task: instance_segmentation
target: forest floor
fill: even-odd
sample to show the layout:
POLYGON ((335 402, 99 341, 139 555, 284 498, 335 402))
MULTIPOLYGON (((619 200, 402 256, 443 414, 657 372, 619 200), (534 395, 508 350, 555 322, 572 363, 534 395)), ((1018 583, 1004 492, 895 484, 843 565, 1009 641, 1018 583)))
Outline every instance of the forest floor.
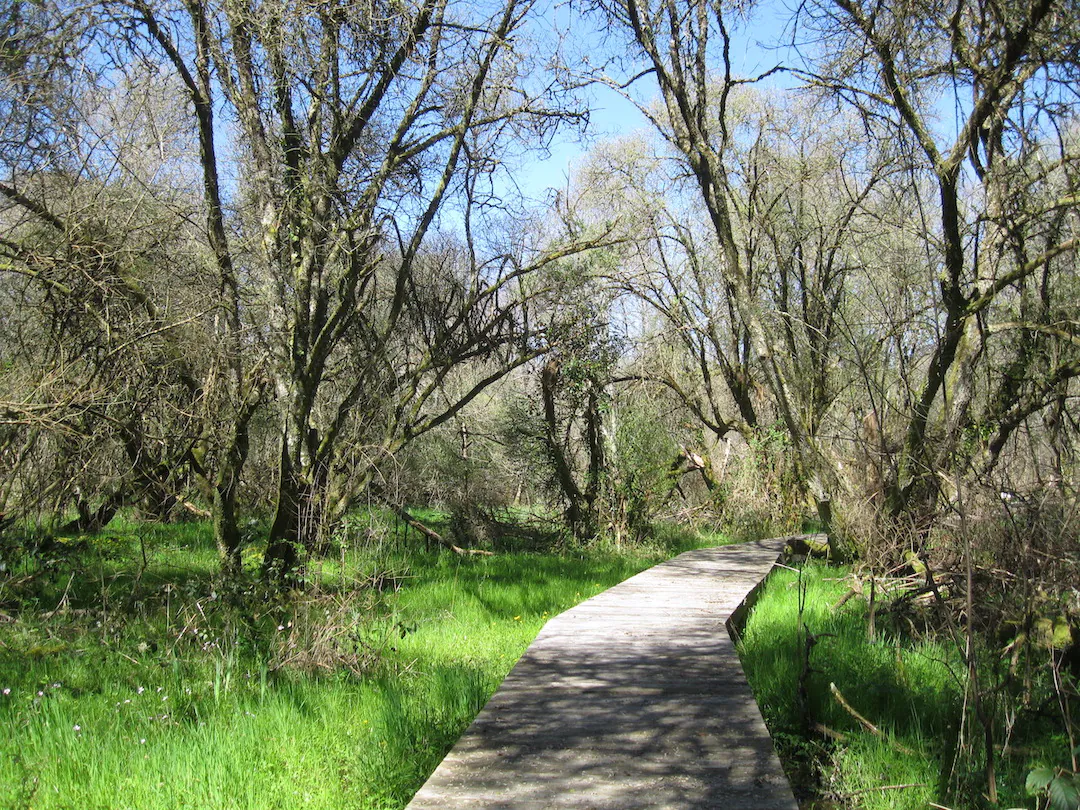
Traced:
MULTIPOLYGON (((804 810, 851 807, 863 810, 970 810, 987 806, 979 732, 965 716, 966 671, 961 651, 941 634, 927 632, 909 603, 894 605, 882 598, 870 623, 868 604, 851 569, 812 563, 773 570, 748 619, 737 644, 752 688, 804 810)), ((1044 808, 1045 801, 1027 794, 1027 778, 1033 769, 1067 758, 1069 743, 1045 706, 1008 706, 1009 694, 994 695, 1013 722, 998 738, 1004 743, 996 752, 998 808, 1044 808)), ((1000 666, 997 654, 983 658, 986 666, 1000 666)))
MULTIPOLYGON (((529 527, 497 543, 494 556, 462 556, 428 547, 422 537, 385 514, 360 515, 309 570, 310 588, 303 593, 273 594, 258 583, 256 548, 249 549, 242 578, 222 582, 208 525, 116 523, 100 535, 5 550, 0 586, 0 808, 201 808, 219 810, 266 808, 402 809, 490 696, 548 618, 679 552, 728 542, 719 534, 663 527, 648 541, 632 544, 551 542, 529 527)), ((911 631, 910 618, 881 609, 873 639, 867 635, 867 602, 847 596, 853 581, 850 570, 814 565, 773 572, 742 633, 739 646, 750 681, 803 808, 972 808, 983 804, 972 729, 963 727, 963 669, 957 649, 911 631)), ((1068 742, 1038 710, 1017 712, 999 762, 1000 807, 1035 807, 1024 780, 1034 767, 1059 765, 1068 742)), ((431 525, 447 532, 446 515, 425 514, 431 525)))
MULTIPOLYGON (((536 536, 523 531, 494 556, 462 556, 427 547, 422 537, 386 515, 373 514, 354 520, 353 531, 310 568, 311 589, 302 594, 270 594, 258 584, 254 548, 239 582, 221 582, 209 527, 202 524, 158 525, 115 522, 106 533, 22 551, 0 578, 0 808, 214 808, 400 808, 406 804, 532 640, 547 618, 682 550, 725 542, 721 535, 675 530, 634 546, 560 544, 538 552, 536 536)), ((437 529, 445 516, 429 512, 426 516, 437 529)))

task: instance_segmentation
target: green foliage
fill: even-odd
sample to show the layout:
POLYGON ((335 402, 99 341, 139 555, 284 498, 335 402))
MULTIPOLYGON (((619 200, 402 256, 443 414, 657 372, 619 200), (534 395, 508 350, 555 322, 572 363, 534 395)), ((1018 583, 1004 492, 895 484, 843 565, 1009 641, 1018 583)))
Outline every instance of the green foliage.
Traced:
MULTIPOLYGON (((922 810, 930 800, 951 807, 982 807, 981 751, 959 746, 964 706, 965 665, 955 647, 881 628, 888 625, 889 601, 883 596, 878 605, 878 632, 874 640, 867 639, 867 604, 861 597, 851 598, 837 608, 852 583, 849 570, 808 563, 801 571, 777 570, 771 575, 745 626, 738 646, 748 678, 783 758, 803 785, 815 792, 847 797, 856 808, 922 810), (833 695, 833 685, 855 711, 879 728, 880 735, 869 732, 833 695), (799 684, 804 671, 807 632, 813 634, 804 703, 799 700, 799 684), (799 609, 799 587, 806 589, 804 610, 799 609), (834 736, 823 737, 812 730, 824 727, 834 736), (905 785, 909 787, 882 790, 882 785, 905 785)), ((1055 749, 1060 731, 1035 713, 1013 705, 1010 746, 1036 753, 1055 749)), ((998 784, 1002 806, 1015 807, 1023 802, 1029 765, 1022 757, 998 760, 998 784)), ((1042 769, 1027 778, 1027 790, 1048 798, 1068 798, 1075 781, 1070 771, 1042 769)))
POLYGON ((747 447, 734 458, 724 481, 722 497, 724 530, 739 541, 747 541, 790 534, 798 530, 808 518, 802 482, 796 477, 790 440, 781 425, 759 426, 747 443, 747 447))
MULTIPOLYGON (((1028 794, 1040 796, 1045 799, 1047 807, 1051 810, 1076 810, 1080 805, 1080 773, 1065 769, 1058 769, 1046 767, 1036 767, 1028 773, 1025 783, 1025 788, 1028 794)), ((1080 745, 1072 750, 1073 757, 1080 755, 1080 745)))
POLYGON ((526 495, 550 493, 553 488, 550 460, 543 439, 545 430, 541 404, 523 391, 511 392, 503 401, 497 420, 498 439, 506 449, 509 465, 514 467, 526 495))
POLYGON ((562 360, 559 373, 564 395, 576 403, 594 386, 604 384, 624 350, 624 341, 613 333, 602 312, 597 310, 593 303, 583 303, 572 308, 571 313, 566 320, 555 325, 552 330, 553 343, 558 347, 558 355, 562 360))
MULTIPOLYGON (((132 542, 100 555, 93 543, 72 551, 58 566, 26 568, 0 585, 0 808, 61 808, 357 808, 383 810, 404 806, 549 617, 676 552, 721 539, 673 529, 641 546, 616 552, 610 545, 569 549, 561 554, 504 553, 494 557, 465 557, 427 548, 420 538, 381 510, 354 514, 338 542, 338 557, 314 562, 312 591, 287 597, 261 590, 252 567, 234 588, 218 581, 212 538, 207 525, 122 525, 132 542)), ((415 511, 444 531, 441 513, 415 511)))
POLYGON ((610 458, 606 484, 612 523, 619 525, 631 538, 640 539, 647 534, 656 515, 667 499, 676 483, 671 471, 672 460, 678 458, 681 449, 660 412, 658 402, 628 397, 613 414, 615 454, 610 458))

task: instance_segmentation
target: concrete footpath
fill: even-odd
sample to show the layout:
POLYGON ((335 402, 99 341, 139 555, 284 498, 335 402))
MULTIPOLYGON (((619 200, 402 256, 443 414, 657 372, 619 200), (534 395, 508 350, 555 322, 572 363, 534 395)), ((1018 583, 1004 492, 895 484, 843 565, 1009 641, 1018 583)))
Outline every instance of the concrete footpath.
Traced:
POLYGON ((519 810, 632 810, 639 808, 798 810, 724 623, 775 564, 785 541, 772 541, 688 552, 650 569, 550 620, 469 728, 408 806, 409 810, 499 808, 519 810))

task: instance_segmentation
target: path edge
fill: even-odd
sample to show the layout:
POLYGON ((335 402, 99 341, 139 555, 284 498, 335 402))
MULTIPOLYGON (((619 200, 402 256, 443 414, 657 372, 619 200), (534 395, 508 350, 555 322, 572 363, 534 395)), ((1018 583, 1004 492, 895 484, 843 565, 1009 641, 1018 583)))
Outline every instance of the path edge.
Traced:
MULTIPOLYGON (((750 542, 761 545, 783 542, 784 544, 778 552, 777 557, 770 569, 746 595, 742 601, 731 613, 725 623, 727 631, 733 642, 737 647, 741 641, 743 631, 750 612, 762 595, 766 582, 776 568, 785 566, 785 561, 790 559, 792 555, 792 542, 812 538, 827 537, 820 533, 803 533, 763 539, 750 542)), ((741 544, 731 544, 736 546, 741 544)))

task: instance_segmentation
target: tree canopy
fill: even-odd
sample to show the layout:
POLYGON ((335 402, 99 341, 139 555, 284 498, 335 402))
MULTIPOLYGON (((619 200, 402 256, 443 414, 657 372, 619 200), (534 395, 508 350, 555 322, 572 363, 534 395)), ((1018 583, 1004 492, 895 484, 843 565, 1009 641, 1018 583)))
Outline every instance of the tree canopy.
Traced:
POLYGON ((739 75, 732 57, 774 7, 685 0, 620 0, 555 7, 530 0, 331 3, 9 0, 0 16, 0 159, 3 518, 11 525, 41 522, 74 531, 101 527, 119 508, 136 507, 162 519, 211 516, 225 572, 239 571, 243 516, 266 516, 264 575, 301 581, 304 567, 360 498, 402 507, 410 498, 449 498, 478 457, 495 470, 483 497, 502 504, 526 496, 561 509, 574 535, 637 531, 674 503, 730 514, 730 453, 771 465, 751 488, 794 520, 814 514, 830 531, 836 553, 865 553, 869 526, 907 526, 918 545, 972 494, 1056 492, 1074 498, 1077 212, 1077 19, 1060 2, 811 2, 790 12, 775 43, 776 67, 758 76, 739 75), (588 134, 590 92, 602 87, 638 105, 651 128, 592 145, 563 185, 540 200, 522 193, 521 167, 542 159, 554 140, 588 134))

